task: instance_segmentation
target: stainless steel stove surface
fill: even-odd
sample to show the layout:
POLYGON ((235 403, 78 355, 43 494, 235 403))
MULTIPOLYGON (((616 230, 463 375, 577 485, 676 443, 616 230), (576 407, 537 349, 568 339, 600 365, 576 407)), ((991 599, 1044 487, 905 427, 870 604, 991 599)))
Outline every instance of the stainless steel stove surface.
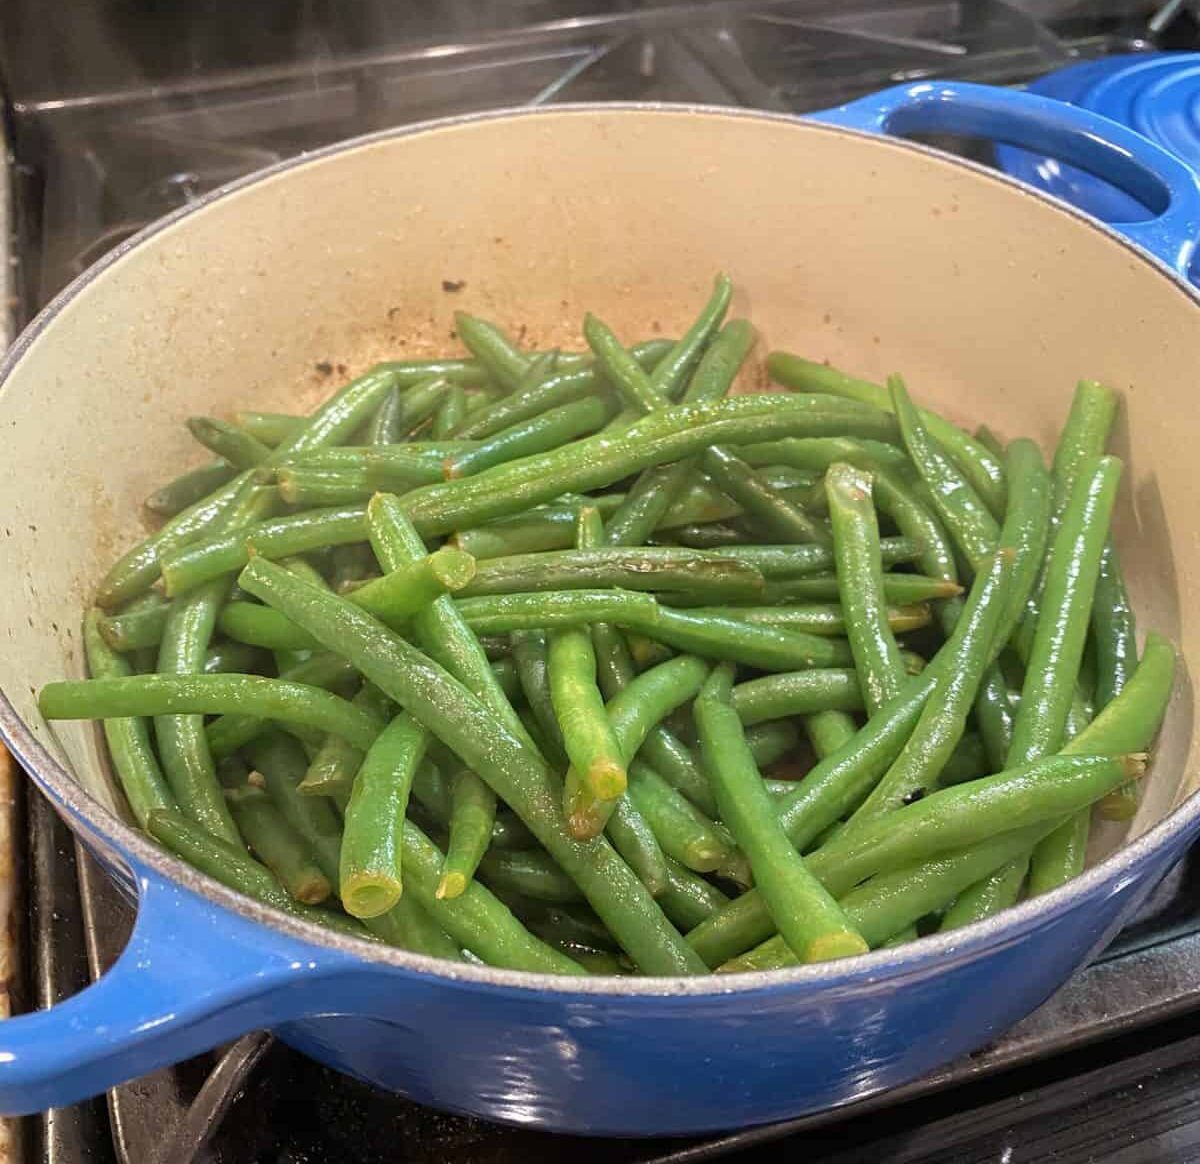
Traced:
MULTIPOLYGON (((289 155, 382 127, 488 107, 602 99, 695 101, 799 112, 827 106, 899 80, 940 76, 1016 85, 1081 58, 1160 47, 1195 47, 1197 24, 1190 4, 1173 3, 1166 12, 1128 0, 1013 2, 728 2, 703 5, 520 0, 504 3, 260 3, 247 22, 244 4, 215 0, 185 8, 148 3, 7 4, 0 44, 14 175, 14 312, 19 322, 120 239, 198 194, 289 155)), ((679 1162, 735 1155, 748 1161, 786 1148, 821 1161, 970 1162, 1197 1159, 1200 978, 1199 862, 1194 854, 1169 876, 1140 917, 1098 961, 999 1043, 899 1092, 791 1124, 687 1143, 582 1140, 496 1127, 428 1111, 323 1069, 263 1035, 116 1090, 108 1098, 31 1121, 27 1157, 34 1164, 186 1164, 306 1164, 317 1161, 500 1164, 509 1160, 679 1162)), ((40 798, 29 796, 29 999, 40 1006, 75 990, 114 959, 128 931, 129 913, 40 798)))

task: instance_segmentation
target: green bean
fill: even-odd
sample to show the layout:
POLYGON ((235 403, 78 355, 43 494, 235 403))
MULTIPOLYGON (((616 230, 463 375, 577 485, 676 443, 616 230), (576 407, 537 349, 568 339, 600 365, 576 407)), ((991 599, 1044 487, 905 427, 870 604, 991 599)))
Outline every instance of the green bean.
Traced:
MULTIPOLYGON (((537 629, 519 630, 513 632, 510 638, 512 653, 525 700, 549 749, 546 754, 556 768, 564 770, 569 762, 561 730, 554 710, 549 677, 548 650, 548 636, 537 629)), ((470 617, 463 612, 468 625, 475 629, 470 617)))
MULTIPOLYGON (((844 745, 822 759, 788 795, 775 802, 782 826, 795 848, 803 853, 819 835, 863 801, 898 755, 913 730, 943 668, 937 664, 909 682, 895 699, 884 706, 844 745)), ((773 928, 770 915, 756 891, 752 890, 740 896, 686 937, 710 966, 723 962, 770 936, 773 928)))
MULTIPOLYGON (((165 558, 210 532, 244 484, 247 475, 239 474, 223 487, 167 522, 158 531, 129 550, 109 571, 100 584, 97 602, 107 610, 148 588, 159 575, 165 558)), ((395 382, 395 375, 385 370, 374 370, 345 386, 315 411, 296 432, 273 451, 269 466, 280 463, 285 459, 331 444, 353 432, 395 382)), ((245 560, 244 551, 232 565, 207 576, 211 578, 238 568, 245 560)), ((299 552, 313 546, 296 546, 299 552)))
POLYGON ((348 600, 394 627, 404 626, 414 616, 442 595, 463 590, 476 574, 476 563, 470 555, 454 547, 442 547, 432 553, 411 561, 347 594, 348 600))
POLYGON ((1092 631, 1097 653, 1097 676, 1096 705, 1101 710, 1120 692, 1137 666, 1136 626, 1116 551, 1110 539, 1103 550, 1092 612, 1092 631))
POLYGON ((748 727, 744 732, 747 745, 755 762, 761 770, 767 768, 781 760, 796 749, 799 742, 799 732, 795 725, 788 721, 777 720, 748 727))
POLYGON ((281 496, 289 503, 309 507, 343 506, 367 501, 377 491, 404 491, 443 480, 443 459, 435 459, 423 453, 412 453, 407 445, 381 447, 373 456, 357 458, 355 463, 303 461, 276 469, 281 496))
POLYGON ((956 929, 991 916, 1016 903, 1023 887, 1030 863, 1030 854, 1026 854, 1000 867, 973 885, 963 890, 943 916, 939 926, 941 932, 956 929))
MULTIPOLYGON (((930 434, 945 450, 994 515, 1002 515, 1006 506, 1005 472, 996 457, 984 446, 953 424, 931 411, 921 411, 920 417, 930 434)), ((772 379, 792 390, 814 393, 827 393, 873 405, 886 410, 891 408, 888 390, 882 386, 859 380, 827 365, 811 362, 785 352, 773 352, 768 356, 767 367, 772 379)))
POLYGON ((607 431, 575 442, 568 447, 512 461, 467 478, 419 488, 404 496, 403 507, 417 529, 424 535, 444 533, 503 517, 555 498, 565 492, 604 488, 642 469, 684 458, 717 443, 738 443, 777 436, 842 432, 886 439, 896 435, 895 419, 880 411, 846 401, 833 405, 822 397, 758 395, 722 400, 707 404, 665 407, 617 432, 607 431))
POLYGON ((998 649, 994 641, 996 628, 1009 604, 1015 566, 1015 552, 1007 545, 996 552, 989 566, 977 574, 964 614, 942 653, 948 662, 906 743, 891 766, 848 823, 846 832, 853 832, 896 809, 911 797, 937 787, 942 770, 965 731, 967 721, 992 652, 998 649))
POLYGON ((727 904, 730 899, 722 891, 686 867, 668 857, 666 863, 668 874, 668 885, 658 896, 658 902, 673 924, 682 931, 690 930, 727 904))
POLYGON ((516 918, 508 908, 476 878, 458 897, 439 899, 436 895, 444 859, 440 851, 412 821, 405 820, 403 861, 407 887, 434 921, 458 943, 491 965, 540 973, 573 974, 583 973, 579 965, 532 935, 516 918))
MULTIPOLYGON (((356 746, 342 736, 330 733, 320 744, 316 753, 311 759, 305 776, 299 787, 301 792, 306 794, 350 798, 356 774, 362 765, 366 748, 356 746)), ((360 709, 380 724, 387 724, 395 713, 389 701, 373 684, 364 682, 352 700, 353 706, 360 709)))
MULTIPOLYGON (((144 828, 150 813, 157 808, 176 809, 175 798, 163 776, 151 742, 147 722, 139 716, 104 719, 104 732, 113 766, 135 819, 144 828)), ((131 674, 130 664, 124 656, 112 650, 102 637, 98 625, 102 617, 95 609, 88 611, 84 625, 84 645, 89 671, 94 679, 123 678, 131 674)))
POLYGON ((210 646, 206 652, 203 670, 207 673, 247 673, 255 671, 262 662, 262 656, 257 650, 244 644, 223 642, 210 646))
POLYGON ((475 597, 456 600, 456 608, 474 633, 483 635, 518 632, 536 632, 568 626, 583 626, 598 621, 616 622, 633 620, 650 625, 661 611, 651 595, 616 590, 574 590, 569 591, 475 597))
POLYGON ((254 602, 239 601, 227 603, 220 611, 216 624, 221 633, 238 642, 272 650, 298 651, 311 649, 318 646, 313 638, 271 609, 254 602))
MULTIPOLYGON (((1173 644, 1163 636, 1153 631, 1147 635, 1141 659, 1126 685, 1079 734, 1063 747, 1064 754, 1115 754, 1148 750, 1160 726, 1172 693, 1177 662, 1177 653, 1173 644)), ((1120 812, 1128 802, 1128 797, 1118 801, 1116 819, 1122 819, 1120 812)), ((1101 815, 1106 815, 1113 810, 1108 802, 1101 802, 1101 815)))
POLYGON ((1012 546, 1016 553, 1016 569, 1009 608, 997 632, 997 641, 1007 643, 1019 624, 1031 595, 1035 592, 1045 557, 1051 518, 1050 482, 1040 450, 1031 440, 1019 439, 1010 442, 1005 457, 1005 472, 1008 483, 1009 503, 1004 519, 1003 544, 1012 546))
POLYGON ((400 443, 379 446, 368 444, 321 448, 288 458, 280 468, 297 467, 333 471, 337 470, 374 469, 383 474, 393 472, 404 478, 441 480, 441 465, 446 458, 478 447, 480 442, 454 439, 432 440, 407 440, 400 443), (437 477, 428 476, 436 471, 437 477))
POLYGON ((169 553, 162 562, 162 572, 167 594, 172 597, 189 591, 204 583, 236 571, 245 565, 252 552, 270 558, 284 557, 330 546, 344 545, 362 541, 367 537, 366 512, 364 505, 315 510, 253 523, 240 530, 214 534, 169 553))
POLYGON ((529 367, 530 361, 508 338, 498 327, 490 322, 463 312, 455 312, 455 326, 458 336, 479 362, 501 386, 511 390, 517 387, 529 367))
POLYGON ((976 722, 986 751, 988 764, 994 772, 1003 769, 1011 747, 1014 716, 1012 693, 998 664, 992 664, 985 672, 976 700, 975 711, 976 722))
POLYGON ((828 531, 801 508, 770 487, 757 472, 728 450, 718 446, 706 449, 700 456, 699 463, 704 472, 726 493, 741 506, 752 526, 761 530, 770 538, 783 542, 809 542, 827 545, 830 539, 828 531))
POLYGON ((240 470, 251 469, 266 462, 271 456, 271 448, 248 434, 237 426, 214 418, 204 417, 190 417, 186 423, 190 433, 198 442, 229 464, 240 470))
MULTIPOLYGON (((623 765, 632 760, 661 721, 673 711, 694 697, 708 672, 708 665, 698 658, 683 656, 675 658, 633 677, 624 677, 619 683, 613 682, 615 672, 628 676, 625 659, 613 657, 613 646, 602 631, 597 637, 607 655, 604 687, 615 692, 603 710, 623 765)), ((592 799, 567 795, 568 829, 579 839, 595 835, 602 829, 613 806, 604 807, 605 797, 597 795, 592 799)), ((573 783, 569 770, 565 788, 571 791, 573 783)))
POLYGON ((213 836, 181 815, 170 810, 156 809, 151 814, 146 826, 153 837, 195 867, 228 887, 288 913, 350 935, 365 938, 371 937, 358 923, 338 913, 297 902, 284 889, 269 870, 249 856, 242 846, 213 836))
MULTIPOLYGON (((531 508, 523 514, 477 528, 456 531, 451 542, 480 560, 571 548, 574 544, 575 526, 579 503, 569 502, 531 508)), ((610 513, 624 494, 606 494, 586 501, 604 515, 610 513)))
POLYGON ((408 714, 402 713, 391 720, 368 749, 355 776, 346 811, 339 870, 340 894, 346 911, 357 918, 371 917, 388 912, 399 900, 402 890, 403 827, 414 771, 423 758, 428 737, 426 730, 408 714))
MULTIPOLYGON (((508 396, 469 416, 453 435, 465 439, 482 439, 520 422, 538 415, 552 408, 591 396, 603 385, 594 366, 580 367, 560 368, 555 374, 542 381, 518 389, 508 396)), ((671 346, 669 341, 656 340, 633 346, 631 353, 640 364, 651 367, 671 346)))
MULTIPOLYGON (((835 603, 810 603, 801 605, 732 607, 690 607, 691 614, 698 615, 720 614, 759 625, 772 626, 827 637, 840 637, 846 634, 847 624, 841 607, 835 603)), ((929 606, 923 604, 910 606, 888 606, 883 612, 885 623, 892 633, 905 633, 920 629, 931 624, 932 616, 929 606)), ((903 654, 897 646, 896 655, 903 673, 903 654)))
MULTIPOLYGON (((750 465, 786 465, 823 474, 834 463, 843 462, 869 472, 882 467, 904 475, 914 475, 913 467, 903 451, 883 442, 834 436, 814 438, 789 438, 743 446, 739 453, 750 465)), ((880 407, 890 407, 890 401, 886 401, 880 407)))
MULTIPOLYGON (((953 901, 962 891, 995 870, 1020 857, 1022 851, 1048 833, 1046 823, 1008 832, 973 846, 916 865, 877 876, 843 897, 839 902, 847 917, 874 949, 921 918, 953 901)), ((774 969, 796 964, 797 960, 781 937, 775 936, 743 956, 720 965, 720 972, 774 969)))
MULTIPOLYGON (((422 650, 447 670, 499 718, 510 731, 533 747, 481 645, 448 596, 440 596, 414 613, 410 630, 422 650)), ((381 494, 368 503, 368 521, 372 545, 381 565, 391 573, 405 565, 424 559, 426 547, 404 514, 396 497, 381 494)))
POLYGON ((732 668, 726 665, 715 670, 696 700, 695 713, 706 767, 713 781, 721 813, 750 862, 756 885, 775 922, 791 949, 805 962, 820 961, 867 952, 868 947, 831 896, 813 876, 781 828, 774 802, 767 792, 745 742, 741 723, 733 706, 731 694, 732 668))
POLYGON ((792 672, 782 672, 743 682, 732 689, 732 704, 744 725, 749 726, 796 715, 809 715, 826 710, 857 711, 863 708, 863 697, 858 672, 848 669, 822 668, 792 672))
MULTIPOLYGON (((582 891, 626 952, 647 974, 699 972, 702 964, 681 940, 635 876, 602 838, 577 843, 565 832, 553 773, 479 701, 440 667, 363 612, 335 596, 311 588, 262 559, 255 559, 240 576, 243 588, 265 599, 338 650, 398 703, 441 738, 511 806, 582 891)), ((473 883, 466 893, 448 904, 466 899, 475 887, 473 883)))
POLYGON ((480 863, 479 874, 494 892, 506 895, 515 894, 537 901, 560 903, 582 902, 583 895, 573 881, 542 850, 516 851, 489 850, 480 863))
POLYGON ((438 899, 459 896, 467 887, 493 839, 497 805, 495 794, 476 774, 466 767, 459 767, 453 776, 451 790, 451 812, 445 861, 437 892, 438 899))
POLYGON ((289 827, 307 843, 322 873, 336 886, 339 878, 342 824, 327 798, 302 794, 298 789, 308 765, 304 751, 296 740, 276 729, 270 729, 255 737, 247 746, 248 758, 264 784, 272 801, 289 827))
MULTIPOLYGON (((1122 466, 1116 457, 1084 457, 1073 464, 1074 479, 1064 492, 1064 503, 1046 564, 1038 616, 1021 692, 1021 704, 1013 721, 1013 744, 1009 751, 1010 761, 1022 762, 1058 749, 1068 737, 1068 724, 1102 559, 1122 466)), ((1046 893, 1083 871, 1091 812, 1079 812, 1038 845, 1030 865, 1030 894, 1046 893)))
MULTIPOLYGON (((427 762, 418 767, 413 782, 413 795, 432 820, 442 827, 448 829, 453 815, 453 781, 445 778, 437 767, 427 762)), ((490 843, 501 849, 526 849, 536 846, 536 840, 518 818, 509 812, 497 812, 492 828, 490 843)), ((456 760, 452 771, 457 771, 462 765, 456 760)))
POLYGON ((288 826, 264 790, 251 785, 245 785, 225 792, 239 832, 249 846, 295 900, 313 906, 327 899, 332 891, 332 886, 315 862, 303 839, 288 826))
MULTIPOLYGON (((342 658, 326 652, 320 652, 280 673, 279 677, 297 683, 336 690, 345 686, 354 676, 354 671, 342 658)), ((246 744, 267 727, 267 722, 258 717, 236 713, 229 713, 213 721, 207 728, 209 747, 214 758, 221 759, 229 756, 246 744)))
POLYGON ((828 498, 844 624, 859 676, 867 709, 872 712, 897 694, 904 680, 904 669, 886 611, 878 528, 872 498, 872 479, 852 466, 840 462, 831 465, 825 476, 825 493, 828 498))
MULTIPOLYGON (((642 755, 673 787, 699 808, 710 815, 716 815, 716 803, 706 778, 696 764, 688 748, 661 722, 649 728, 641 745, 642 755)), ((599 678, 602 690, 610 703, 629 690, 633 683, 635 672, 632 659, 619 631, 602 624, 594 624, 592 631, 597 647, 599 678)), ((635 697, 639 703, 642 697, 635 690, 635 697)), ((651 702, 648 698, 642 709, 648 708, 651 702)), ((631 697, 625 694, 624 701, 628 703, 631 697)))
POLYGON ((845 829, 805 859, 809 870, 835 896, 840 896, 871 875, 924 860, 933 853, 965 847, 1004 831, 1046 821, 1057 821, 1094 803, 1126 780, 1139 778, 1145 767, 1144 754, 1118 757, 1078 756, 1049 756, 995 775, 933 793, 853 830, 845 829))
POLYGON ((465 960, 458 946, 434 920, 412 895, 402 896, 390 911, 374 918, 364 919, 365 926, 379 938, 391 945, 428 956, 457 961, 465 960))
POLYGON ((607 546, 602 548, 529 553, 488 559, 477 567, 473 580, 462 590, 463 597, 549 590, 589 589, 610 587, 642 591, 656 591, 682 588, 718 600, 752 600, 764 592, 763 576, 754 567, 731 557, 672 547, 639 547, 607 546))
POLYGON ((159 516, 173 517, 185 509, 199 502, 231 480, 238 471, 224 459, 216 459, 181 474, 150 494, 143 503, 146 509, 159 516))
POLYGON ((737 618, 714 615, 699 616, 691 612, 659 606, 653 616, 636 608, 615 616, 610 620, 639 631, 676 649, 768 670, 793 670, 799 667, 837 667, 850 665, 853 659, 844 641, 742 621, 737 618))
POLYGON ((431 433, 434 440, 448 439, 467 416, 467 397, 461 386, 452 385, 447 391, 434 414, 431 433))
POLYGON ((164 600, 154 591, 149 591, 144 597, 154 599, 149 602, 132 604, 126 609, 114 614, 99 613, 97 620, 97 629, 107 645, 113 650, 120 652, 128 652, 147 647, 156 647, 160 643, 171 604, 164 600))
MULTIPOLYGON (((833 575, 824 573, 835 568, 833 548, 814 544, 780 545, 741 545, 707 551, 704 558, 732 560, 753 568, 768 580, 797 582, 804 578, 832 586, 831 594, 821 596, 837 598, 837 583, 833 575)), ((890 566, 910 562, 921 553, 921 544, 911 538, 891 537, 881 539, 880 546, 883 565, 890 566)), ((910 601, 923 601, 928 598, 941 597, 960 592, 958 588, 948 590, 944 580, 937 579, 929 594, 910 601)), ((919 578, 913 575, 892 575, 893 579, 919 578)))
POLYGON ((893 404, 909 454, 927 487, 934 506, 963 555, 975 570, 981 569, 997 543, 1000 528, 988 507, 956 464, 943 453, 924 425, 921 415, 909 397, 901 376, 890 376, 888 382, 893 404))
POLYGON ((143 675, 121 678, 55 682, 44 686, 39 696, 39 708, 46 719, 105 718, 134 715, 215 714, 231 711, 306 725, 337 734, 363 747, 368 747, 382 726, 374 717, 322 689, 299 683, 253 675, 143 675))
MULTIPOLYGON (((547 659, 549 690, 553 709, 571 765, 564 788, 564 813, 571 821, 580 795, 602 801, 621 796, 626 786, 625 765, 621 746, 613 731, 596 678, 596 658, 590 635, 586 629, 564 629, 549 635, 547 659)), ((572 835, 581 835, 575 828, 572 835)))
MULTIPOLYGON (((216 778, 214 761, 209 749, 201 715, 158 715, 154 723, 154 734, 164 773, 182 813, 217 836, 237 845, 241 840, 216 778)), ((216 578, 189 595, 174 600, 169 607, 158 651, 157 670, 163 674, 184 675, 201 673, 218 611, 229 593, 229 581, 216 578)), ((249 481, 238 492, 221 520, 224 525, 238 528, 269 510, 274 498, 249 481)))
POLYGON ((214 492, 181 511, 167 521, 155 532, 132 547, 112 566, 100 583, 95 602, 105 610, 110 610, 146 591, 160 575, 160 561, 174 549, 201 537, 214 526, 228 509, 248 478, 248 474, 240 473, 214 492))
POLYGON ((401 390, 394 386, 383 398, 365 427, 364 436, 367 444, 373 446, 385 446, 395 444, 404 439, 405 431, 401 423, 402 407, 401 390))
POLYGON ((1105 456, 1084 466, 1077 479, 1050 547, 1040 612, 1027 666, 1020 706, 1015 718, 1008 765, 1025 762, 1060 748, 1086 637, 1098 571, 1121 470, 1121 461, 1105 456))
POLYGON ((711 338, 721 325, 732 297, 732 283, 726 275, 720 273, 714 281, 713 291, 693 324, 655 367, 652 376, 653 387, 660 397, 671 399, 679 395, 689 380, 711 338))
POLYGON ((631 407, 642 413, 651 412, 662 403, 661 397, 643 368, 623 346, 608 326, 589 312, 584 317, 583 333, 609 383, 631 407))
POLYGON ((387 361, 377 364, 377 369, 390 374, 398 386, 409 387, 434 377, 467 387, 481 387, 489 382, 489 370, 480 362, 469 359, 442 358, 421 360, 387 361))
MULTIPOLYGON (((657 529, 733 516, 740 512, 740 506, 719 491, 715 494, 694 471, 694 459, 689 457, 672 463, 644 469, 609 524, 606 537, 613 544, 641 544, 657 529), (697 483, 703 484, 697 498, 697 483)), ((728 323, 703 356, 684 397, 684 403, 694 404, 719 399, 725 395, 756 339, 754 329, 742 319, 728 323)))
POLYGON ((459 612, 476 633, 523 632, 585 625, 597 621, 611 622, 639 632, 679 650, 737 662, 767 670, 791 670, 802 666, 823 667, 847 666, 851 661, 849 650, 841 641, 758 625, 722 615, 703 615, 659 606, 650 596, 627 591, 580 590, 467 598, 458 602, 459 612))
MULTIPOLYGON (((957 582, 919 575, 885 573, 882 577, 883 597, 891 604, 905 606, 954 597, 962 593, 962 588, 957 582)), ((765 597, 768 602, 779 604, 798 603, 812 601, 835 601, 839 598, 840 590, 836 577, 832 575, 767 581, 765 597)))
POLYGON ((251 411, 240 411, 234 413, 233 419, 235 424, 249 435, 269 446, 275 447, 288 441, 303 428, 306 418, 298 415, 273 412, 251 411))
POLYGON ((732 839, 669 785, 656 771, 643 761, 635 760, 628 766, 629 783, 627 795, 651 827, 664 853, 695 872, 712 872, 728 864, 735 855, 732 839))
POLYGON ((605 398, 592 396, 551 409, 499 431, 481 442, 474 449, 449 457, 442 468, 447 481, 475 475, 484 470, 517 460, 557 449, 599 429, 612 414, 611 406, 605 398))

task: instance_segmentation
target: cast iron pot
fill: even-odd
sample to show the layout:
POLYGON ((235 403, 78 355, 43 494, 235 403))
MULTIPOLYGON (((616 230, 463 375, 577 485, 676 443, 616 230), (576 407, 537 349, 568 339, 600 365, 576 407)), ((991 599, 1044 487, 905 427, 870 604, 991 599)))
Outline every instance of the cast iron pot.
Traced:
POLYGON ((0 572, 0 731, 46 797, 138 903, 136 930, 122 958, 99 982, 51 1010, 0 1023, 0 1113, 20 1113, 71 1102, 260 1026, 328 1064, 428 1105, 582 1134, 691 1134, 789 1118, 905 1082, 992 1039, 1043 1001, 1114 934, 1193 838, 1200 824, 1191 686, 1182 678, 1129 836, 1099 831, 1091 869, 1074 883, 977 926, 864 957, 753 977, 568 980, 443 963, 327 933, 232 893, 155 848, 127 824, 92 725, 41 721, 34 694, 47 680, 82 675, 79 616, 105 567, 136 535, 140 499, 193 456, 181 420, 246 407, 298 410, 330 389, 316 365, 363 366, 379 355, 451 349, 452 311, 462 306, 526 331, 528 342, 570 342, 584 310, 595 309, 627 337, 678 332, 722 268, 739 286, 735 309, 759 325, 766 347, 787 347, 877 378, 901 369, 919 398, 957 418, 1052 442, 1079 376, 1102 378, 1124 394, 1118 449, 1128 464, 1117 534, 1138 615, 1199 654, 1200 413, 1195 405, 1200 303, 1183 278, 1200 226, 1200 188, 1187 168, 1128 130, 1043 98, 964 85, 925 84, 888 92, 813 120, 691 107, 599 106, 488 114, 382 133, 295 160, 232 186, 149 228, 77 280, 25 331, 0 371, 0 422, 5 464, 0 572), (974 133, 1041 151, 1099 173, 1147 205, 1146 220, 1114 231, 993 172, 884 134, 974 133))

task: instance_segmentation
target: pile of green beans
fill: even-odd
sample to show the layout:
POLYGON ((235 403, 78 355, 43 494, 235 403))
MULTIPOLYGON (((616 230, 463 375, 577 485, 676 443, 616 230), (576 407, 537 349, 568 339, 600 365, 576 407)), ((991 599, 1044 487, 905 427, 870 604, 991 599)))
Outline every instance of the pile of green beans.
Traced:
POLYGON ((1081 381, 1050 463, 1033 441, 970 434, 915 403, 899 376, 879 386, 784 351, 767 355, 766 371, 783 393, 735 393, 757 338, 748 321, 728 318, 733 286, 723 275, 681 339, 626 342, 593 314, 583 320, 581 351, 525 351, 490 321, 459 315, 466 356, 380 363, 306 416, 250 411, 186 422, 207 458, 152 494, 145 508, 163 523, 112 566, 83 622, 89 680, 49 683, 39 696, 46 719, 98 719, 133 819, 157 842, 228 886, 318 925, 436 957, 541 973, 678 975, 768 969, 853 955, 971 923, 1079 874, 1093 814, 1128 820, 1175 682, 1176 648, 1155 631, 1139 641, 1110 526, 1122 465, 1104 451, 1119 401, 1104 385, 1081 381))

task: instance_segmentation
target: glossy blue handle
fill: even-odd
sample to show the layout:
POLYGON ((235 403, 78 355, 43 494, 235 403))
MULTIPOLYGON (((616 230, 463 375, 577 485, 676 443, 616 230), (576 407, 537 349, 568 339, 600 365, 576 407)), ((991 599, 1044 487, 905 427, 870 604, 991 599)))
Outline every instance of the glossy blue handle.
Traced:
POLYGON ((317 987, 355 962, 351 957, 296 941, 276 931, 264 936, 263 928, 144 868, 135 871, 139 890, 139 913, 128 945, 112 968, 95 983, 51 1009, 0 1021, 0 1115, 21 1115, 80 1101, 129 1079, 200 1053, 250 1030, 267 1027, 307 1014, 319 1006, 317 987))
POLYGON ((957 82, 925 82, 888 89, 851 103, 810 115, 816 121, 879 134, 948 133, 976 136, 1043 153, 1080 168, 1120 188, 1148 207, 1154 216, 1150 220, 1111 225, 1116 230, 1185 277, 1200 237, 1200 179, 1183 161, 1127 127, 1076 106, 1021 91, 957 82))

